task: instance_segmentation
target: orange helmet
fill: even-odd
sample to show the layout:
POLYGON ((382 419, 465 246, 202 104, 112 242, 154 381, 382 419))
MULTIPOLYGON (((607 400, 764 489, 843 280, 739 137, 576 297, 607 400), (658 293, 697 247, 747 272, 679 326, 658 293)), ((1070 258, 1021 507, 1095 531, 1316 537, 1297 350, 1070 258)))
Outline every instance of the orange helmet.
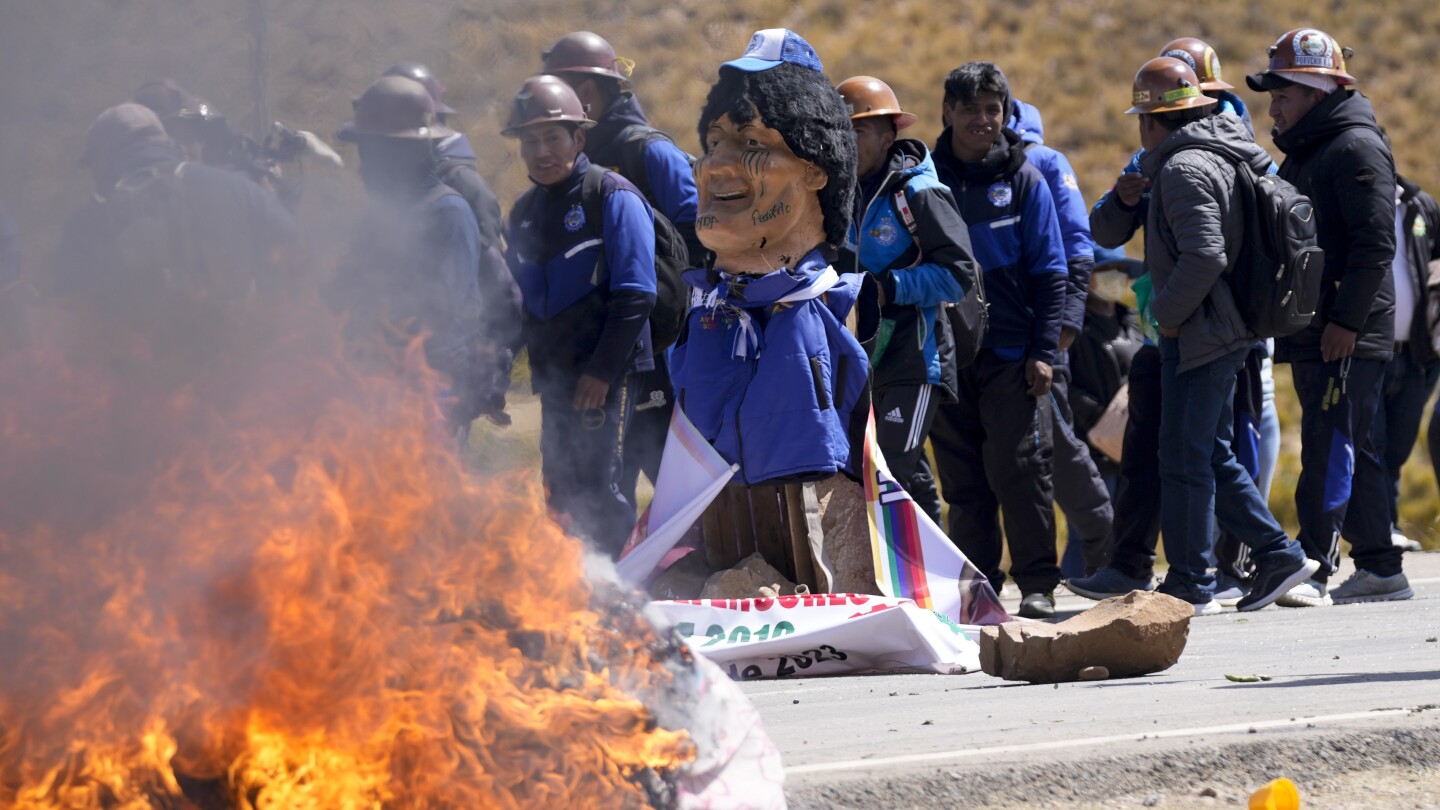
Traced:
POLYGON ((1196 73, 1183 61, 1169 57, 1157 57, 1144 64, 1135 75, 1133 82, 1133 105, 1125 114, 1149 114, 1169 112, 1216 104, 1217 100, 1202 94, 1196 73))
POLYGON ((918 120, 916 115, 903 111, 893 90, 884 81, 868 76, 855 76, 845 80, 838 85, 837 90, 848 106, 851 120, 870 117, 893 116, 897 129, 904 129, 914 124, 918 120))
POLYGON ((549 74, 529 77, 511 101, 508 123, 501 134, 507 137, 518 137, 522 129, 530 126, 549 123, 573 123, 583 130, 592 127, 596 124, 587 117, 583 106, 572 88, 560 78, 549 74))
POLYGON ((1299 28, 1288 32, 1279 38, 1268 50, 1270 59, 1267 71, 1247 76, 1247 82, 1251 88, 1259 92, 1271 90, 1281 86, 1264 77, 1271 76, 1288 81, 1290 75, 1306 73, 1332 76, 1340 86, 1358 83, 1356 79, 1346 71, 1346 59, 1354 57, 1351 49, 1341 47, 1335 39, 1325 32, 1308 28, 1299 28))
POLYGON ((1158 56, 1175 58, 1188 64, 1198 77, 1202 91, 1233 90, 1234 86, 1222 80, 1222 71, 1220 59, 1212 47, 1200 39, 1189 37, 1183 37, 1174 40, 1164 46, 1158 56))

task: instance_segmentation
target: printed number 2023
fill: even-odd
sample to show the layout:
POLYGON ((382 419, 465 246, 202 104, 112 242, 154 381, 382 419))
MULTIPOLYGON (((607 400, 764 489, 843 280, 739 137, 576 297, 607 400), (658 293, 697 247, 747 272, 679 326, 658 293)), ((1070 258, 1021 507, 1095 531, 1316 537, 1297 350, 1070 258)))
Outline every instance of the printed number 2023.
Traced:
MULTIPOLYGON (((794 676, 801 670, 807 669, 814 664, 826 661, 844 661, 848 659, 847 654, 829 645, 820 645, 818 649, 807 650, 800 654, 781 656, 775 661, 773 673, 769 677, 782 678, 794 676)), ((728 669, 729 676, 734 680, 748 680, 766 677, 765 669, 759 664, 751 664, 741 668, 735 664, 731 664, 728 669)))

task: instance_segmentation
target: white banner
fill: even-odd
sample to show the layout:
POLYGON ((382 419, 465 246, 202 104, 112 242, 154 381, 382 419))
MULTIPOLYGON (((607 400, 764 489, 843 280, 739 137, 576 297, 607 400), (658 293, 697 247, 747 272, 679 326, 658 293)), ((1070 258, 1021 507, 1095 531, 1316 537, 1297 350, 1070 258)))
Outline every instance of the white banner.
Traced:
POLYGON ((885 672, 914 672, 956 674, 979 671, 978 628, 954 624, 951 620, 908 599, 849 594, 820 594, 731 600, 657 601, 649 605, 662 621, 674 625, 691 648, 718 664, 731 678, 742 680, 885 672))

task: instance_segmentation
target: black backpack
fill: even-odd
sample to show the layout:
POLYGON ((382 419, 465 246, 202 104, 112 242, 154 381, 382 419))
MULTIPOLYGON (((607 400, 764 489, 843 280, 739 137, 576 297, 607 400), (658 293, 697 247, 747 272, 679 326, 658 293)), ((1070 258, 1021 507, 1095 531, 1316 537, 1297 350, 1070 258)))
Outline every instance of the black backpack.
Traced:
POLYGON ((1324 253, 1318 246, 1316 219, 1312 201, 1291 183, 1272 174, 1258 175, 1251 166, 1216 150, 1236 167, 1237 188, 1244 207, 1245 235, 1229 281, 1236 304, 1247 326, 1259 338, 1283 337, 1294 334, 1309 326, 1315 316, 1320 297, 1324 267, 1324 253))
MULTIPOLYGON (((651 330, 652 351, 657 354, 674 344, 680 333, 689 305, 689 289, 681 276, 690 266, 687 247, 679 232, 667 217, 652 206, 654 217, 657 299, 649 318, 651 330)), ((582 204, 587 222, 594 233, 603 238, 603 177, 611 170, 592 164, 582 182, 582 204)))
MULTIPOLYGON (((965 368, 972 364, 977 357, 988 329, 988 314, 989 304, 985 296, 983 281, 983 269, 976 266, 974 288, 961 301, 943 304, 937 317, 947 317, 952 335, 954 356, 957 370, 965 368)), ((901 186, 893 195, 895 207, 912 238, 916 237, 918 227, 909 206, 905 188, 901 186)), ((919 249, 918 237, 914 242, 919 249)), ((917 256, 917 264, 921 259, 917 256)))

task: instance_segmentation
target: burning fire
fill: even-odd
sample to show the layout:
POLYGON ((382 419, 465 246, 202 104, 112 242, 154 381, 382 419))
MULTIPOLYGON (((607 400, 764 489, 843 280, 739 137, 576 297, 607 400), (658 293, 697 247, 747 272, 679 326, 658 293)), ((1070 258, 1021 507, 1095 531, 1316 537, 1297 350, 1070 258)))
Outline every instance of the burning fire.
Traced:
POLYGON ((417 343, 406 351, 403 379, 363 373, 345 359, 333 322, 307 317, 238 317, 192 341, 162 340, 133 328, 44 335, 31 348, 0 359, 0 808, 392 808, 631 807, 665 802, 655 792, 694 752, 685 732, 660 728, 649 706, 674 692, 683 653, 650 627, 620 592, 601 594, 585 575, 582 548, 549 521, 532 475, 480 480, 438 438, 417 343))

